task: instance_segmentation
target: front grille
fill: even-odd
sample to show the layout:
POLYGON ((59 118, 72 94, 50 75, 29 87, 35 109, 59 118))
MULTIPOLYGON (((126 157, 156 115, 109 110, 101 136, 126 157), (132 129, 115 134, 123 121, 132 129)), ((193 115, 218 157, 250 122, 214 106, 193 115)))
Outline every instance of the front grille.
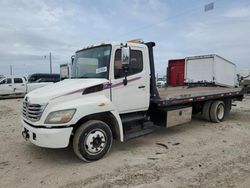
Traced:
POLYGON ((42 114, 45 107, 45 105, 35 104, 30 104, 27 99, 26 97, 23 102, 23 117, 24 117, 29 120, 34 122, 40 120, 40 118, 42 114))

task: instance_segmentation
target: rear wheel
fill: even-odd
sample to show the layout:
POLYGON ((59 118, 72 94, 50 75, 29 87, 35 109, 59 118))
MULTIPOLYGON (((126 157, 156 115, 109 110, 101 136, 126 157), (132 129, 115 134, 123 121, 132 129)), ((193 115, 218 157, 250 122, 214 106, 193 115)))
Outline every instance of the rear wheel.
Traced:
POLYGON ((210 116, 210 108, 212 104, 212 101, 206 101, 204 105, 203 104, 202 112, 202 116, 204 120, 211 121, 210 116))
POLYGON ((231 110, 232 106, 232 99, 227 99, 224 101, 225 107, 225 116, 226 118, 229 114, 231 110))
POLYGON ((217 123, 223 121, 223 120, 225 116, 225 105, 223 101, 214 101, 211 106, 210 111, 210 115, 211 121, 217 123))
POLYGON ((81 159, 88 162, 93 161, 99 160, 100 159, 110 150, 112 143, 112 134, 111 130, 107 124, 101 121, 93 120, 91 120, 83 124, 77 129, 73 139, 73 146, 75 154, 81 159))

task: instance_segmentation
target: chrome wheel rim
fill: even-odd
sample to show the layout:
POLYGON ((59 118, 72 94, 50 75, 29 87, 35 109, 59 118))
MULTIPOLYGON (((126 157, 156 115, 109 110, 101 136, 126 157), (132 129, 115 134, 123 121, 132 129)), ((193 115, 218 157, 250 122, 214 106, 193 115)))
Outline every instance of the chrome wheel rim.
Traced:
POLYGON ((95 129, 88 133, 88 135, 86 137, 84 144, 85 150, 86 150, 88 154, 95 155, 96 155, 102 152, 104 149, 106 145, 107 139, 106 133, 103 130, 99 129, 95 129))
POLYGON ((223 117, 224 115, 224 106, 221 104, 220 104, 217 109, 217 116, 220 121, 223 117))

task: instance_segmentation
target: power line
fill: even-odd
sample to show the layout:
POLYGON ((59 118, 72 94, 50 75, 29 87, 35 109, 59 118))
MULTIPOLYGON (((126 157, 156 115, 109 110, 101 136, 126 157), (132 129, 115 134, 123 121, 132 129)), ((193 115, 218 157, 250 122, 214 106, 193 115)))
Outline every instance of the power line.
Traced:
MULTIPOLYGON (((182 16, 186 14, 194 12, 198 10, 201 10, 202 7, 204 7, 204 4, 201 5, 200 3, 200 5, 194 8, 186 10, 180 13, 173 16, 167 17, 167 18, 160 21, 156 23, 151 24, 144 26, 141 27, 132 31, 130 31, 124 34, 120 35, 120 37, 127 35, 131 33, 134 33, 139 31, 142 30, 149 28, 153 28, 151 27, 156 26, 166 22, 172 19, 174 19, 178 17, 182 16)), ((221 1, 219 0, 214 0, 213 3, 213 9, 214 7, 215 2, 221 1)))

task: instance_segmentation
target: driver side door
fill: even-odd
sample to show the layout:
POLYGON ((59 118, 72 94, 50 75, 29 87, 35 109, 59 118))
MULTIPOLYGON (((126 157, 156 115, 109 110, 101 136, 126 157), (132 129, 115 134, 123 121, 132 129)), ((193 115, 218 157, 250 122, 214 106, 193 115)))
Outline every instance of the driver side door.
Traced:
POLYGON ((123 81, 125 76, 121 59, 121 49, 119 48, 115 49, 115 54, 113 68, 113 74, 111 79, 112 87, 111 91, 112 95, 112 101, 116 108, 120 114, 139 111, 143 111, 148 109, 149 103, 149 76, 147 68, 145 61, 145 55, 143 49, 138 47, 132 47, 130 53, 130 61, 128 65, 127 85, 124 85, 123 81))

